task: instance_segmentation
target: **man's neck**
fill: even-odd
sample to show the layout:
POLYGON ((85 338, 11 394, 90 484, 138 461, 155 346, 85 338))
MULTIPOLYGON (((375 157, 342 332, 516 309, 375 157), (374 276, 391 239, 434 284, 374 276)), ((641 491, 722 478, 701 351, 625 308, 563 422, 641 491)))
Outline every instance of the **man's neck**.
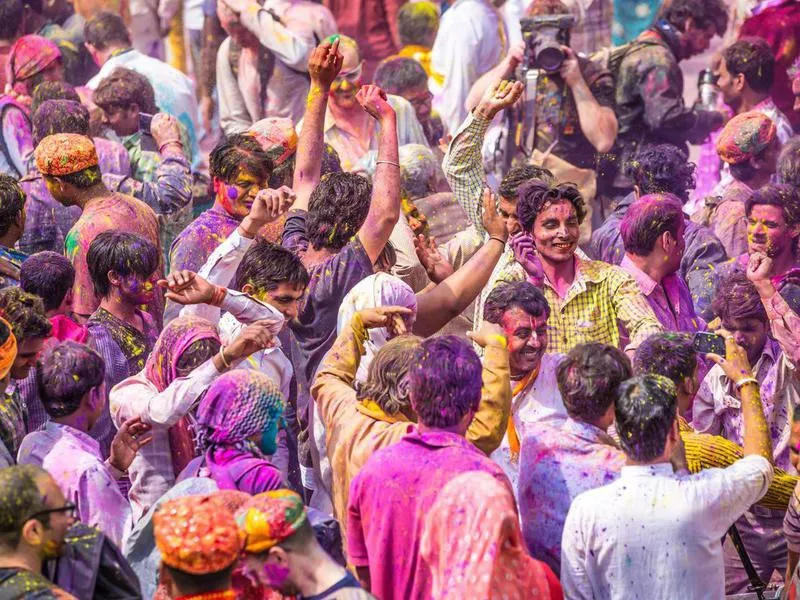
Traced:
POLYGON ((100 308, 104 309, 118 319, 132 326, 141 331, 142 327, 137 314, 137 306, 129 302, 122 299, 115 289, 112 289, 110 295, 102 300, 100 304, 100 308))
POLYGON ((742 114, 752 110, 769 97, 769 94, 760 94, 750 91, 743 93, 741 102, 739 108, 738 106, 737 114, 742 114))
POLYGON ((226 214, 232 218, 236 220, 241 222, 244 217, 238 217, 237 215, 233 215, 225 209, 219 201, 216 199, 212 207, 216 212, 220 212, 226 214))
POLYGON ((31 549, 27 552, 22 549, 18 549, 14 554, 0 554, 0 568, 17 568, 26 570, 36 574, 41 574, 42 570, 42 559, 31 549))
POLYGON ((66 416, 52 419, 53 422, 64 426, 67 426, 82 432, 87 433, 91 430, 94 424, 90 422, 90 419, 83 408, 79 408, 76 412, 66 416))
POLYGON ((442 432, 451 433, 464 437, 465 433, 464 429, 460 423, 454 426, 450 427, 432 427, 428 426, 423 423, 418 421, 417 428, 420 433, 438 433, 442 432))
POLYGON ((110 195, 111 192, 106 188, 105 184, 102 181, 92 186, 79 190, 79 191, 74 200, 74 205, 80 206, 82 210, 85 209, 88 204, 97 199, 110 195))
POLYGON ((640 256, 630 253, 626 253, 626 256, 633 264, 657 283, 660 284, 663 278, 668 274, 664 272, 663 266, 666 262, 660 257, 656 257, 653 252, 648 256, 640 256))
POLYGON ((333 561, 319 548, 315 548, 304 553, 300 561, 292 567, 292 578, 302 597, 309 597, 318 595, 329 589, 341 580, 346 574, 345 569, 333 561))
POLYGON ((550 261, 543 256, 540 256, 543 271, 548 280, 561 298, 565 297, 567 292, 575 279, 576 273, 576 267, 574 254, 569 260, 556 262, 550 261))
POLYGON ((773 258, 773 264, 771 270, 771 277, 779 277, 797 265, 797 261, 793 251, 790 247, 779 255, 773 258))

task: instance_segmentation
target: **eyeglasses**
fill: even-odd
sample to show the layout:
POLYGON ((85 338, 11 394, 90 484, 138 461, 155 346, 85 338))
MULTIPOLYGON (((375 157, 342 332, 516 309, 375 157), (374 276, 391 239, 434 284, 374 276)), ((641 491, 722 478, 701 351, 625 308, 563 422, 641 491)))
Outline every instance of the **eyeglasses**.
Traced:
POLYGON ((46 515, 57 513, 68 513, 68 516, 75 518, 76 516, 77 506, 72 503, 66 503, 64 506, 37 511, 29 516, 25 521, 34 520, 46 515))
POLYGON ((418 96, 410 98, 406 98, 411 105, 416 109, 424 106, 428 104, 433 97, 433 95, 429 90, 427 92, 418 96))

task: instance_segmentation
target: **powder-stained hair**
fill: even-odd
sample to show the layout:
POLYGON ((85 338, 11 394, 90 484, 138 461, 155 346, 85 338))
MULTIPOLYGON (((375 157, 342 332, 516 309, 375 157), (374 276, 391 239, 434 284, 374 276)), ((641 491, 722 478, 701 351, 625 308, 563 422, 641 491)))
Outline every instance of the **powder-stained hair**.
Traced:
POLYGON ((143 75, 131 69, 123 67, 118 67, 98 83, 93 95, 93 102, 104 111, 108 111, 118 108, 128 109, 134 104, 138 105, 140 111, 149 114, 154 114, 159 111, 155 99, 155 92, 149 80, 143 75))
POLYGON ((397 17, 398 32, 402 46, 413 45, 428 46, 436 36, 440 20, 438 7, 434 2, 426 1, 422 2, 407 2, 400 7, 397 17))
POLYGON ((521 186, 518 191, 517 212, 519 221, 524 231, 528 232, 532 231, 536 219, 539 213, 551 204, 562 201, 569 201, 574 207, 579 223, 581 224, 586 215, 585 203, 578 189, 573 184, 565 183, 552 185, 545 181, 539 180, 531 180, 521 186))
POLYGON ((109 295, 112 285, 108 278, 109 271, 114 271, 121 276, 135 275, 143 279, 150 278, 158 268, 160 260, 160 256, 157 248, 152 242, 136 234, 119 231, 107 231, 97 235, 91 243, 88 250, 86 260, 95 293, 99 298, 104 298, 109 295))
POLYGON ((399 147, 399 162, 401 166, 401 187, 411 201, 430 195, 430 183, 437 175, 438 162, 432 150, 423 144, 406 144, 399 147))
POLYGON ((41 297, 46 311, 55 310, 60 306, 69 291, 73 287, 75 276, 75 270, 70 261, 64 255, 51 251, 43 251, 31 256, 23 262, 20 268, 20 287, 26 292, 41 297))
POLYGON ((45 137, 60 133, 70 133, 88 136, 90 120, 88 109, 78 102, 67 100, 46 100, 41 103, 32 118, 34 144, 38 145, 45 137))
POLYGON ((5 40, 12 41, 19 32, 23 17, 23 3, 19 0, 0 0, 0 39, 5 40))
POLYGON ((8 287, 0 290, 0 315, 9 322, 19 345, 29 339, 49 337, 52 327, 46 314, 43 302, 39 297, 25 292, 17 287, 8 287))
POLYGON ((720 282, 716 287, 711 307, 714 314, 724 321, 756 319, 767 325, 769 320, 755 285, 749 280, 743 272, 736 271, 720 282))
POLYGON ((696 352, 693 347, 693 338, 691 334, 675 332, 664 332, 651 335, 639 345, 635 352, 633 360, 633 370, 636 375, 654 374, 663 376, 672 381, 677 385, 693 375, 697 366, 696 352))
POLYGON ((0 236, 6 234, 14 224, 20 216, 25 204, 25 195, 19 183, 15 178, 5 174, 0 174, 0 236))
POLYGON ((777 164, 777 171, 778 179, 781 184, 786 184, 796 187, 800 186, 800 136, 795 135, 787 141, 780 152, 777 164))
POLYGON ((454 335, 447 335, 424 340, 416 350, 409 374, 411 404, 420 422, 430 427, 446 428, 455 426, 471 411, 477 411, 480 403, 481 395, 481 363, 476 353, 468 342, 454 335))
POLYGON ((592 422, 603 416, 615 400, 620 385, 632 376, 630 361, 620 349, 609 345, 593 342, 575 346, 559 364, 556 370, 557 382, 567 413, 571 418, 586 422, 592 422))
POLYGON ((210 167, 210 174, 212 178, 216 177, 227 184, 232 184, 242 171, 264 179, 269 180, 273 167, 273 163, 266 151, 252 134, 246 133, 232 135, 223 140, 211 151, 209 159, 210 167))
MULTIPOLYGON (((296 154, 293 154, 280 164, 275 166, 270 177, 269 183, 269 187, 273 189, 277 189, 284 185, 292 188, 294 172, 296 161, 296 154)), ((329 144, 325 142, 321 160, 321 177, 331 173, 338 173, 342 172, 341 163, 337 151, 329 144)), ((272 151, 267 152, 272 156, 272 151)))
POLYGON ((326 248, 337 251, 343 248, 358 232, 365 221, 369 211, 372 192, 372 185, 367 179, 354 173, 344 172, 330 174, 322 178, 310 196, 306 230, 309 242, 315 250, 326 248))
POLYGON ((718 36, 722 37, 727 27, 728 19, 728 8, 724 0, 673 0, 669 2, 665 2, 659 12, 658 17, 666 20, 683 33, 687 22, 691 17, 696 27, 705 29, 713 25, 718 36))
MULTIPOLYGON (((22 529, 25 524, 33 514, 46 510, 45 499, 37 484, 37 480, 45 476, 49 477, 46 471, 38 466, 30 464, 15 465, 0 469, 0 548, 12 551, 16 549, 21 539, 22 529)), ((37 519, 45 526, 49 525, 48 514, 37 519)))
POLYGON ((412 58, 400 57, 391 57, 381 61, 374 74, 374 84, 382 88, 386 93, 401 96, 406 91, 414 87, 427 84, 428 77, 422 65, 412 58))
POLYGON ((103 383, 105 371, 103 359, 96 351, 83 344, 72 341, 65 341, 44 351, 37 363, 36 380, 43 407, 51 418, 61 418, 75 413, 80 407, 83 398, 89 391, 103 383))
POLYGON ((620 224, 620 231, 625 251, 638 256, 648 256, 654 249, 659 238, 664 233, 668 231, 677 242, 681 226, 685 221, 681 202, 679 198, 671 194, 648 194, 637 199, 627 210, 620 224))
POLYGON ((800 197, 793 186, 784 184, 768 184, 751 194, 745 202, 745 214, 749 217, 754 206, 759 205, 769 205, 781 208, 785 220, 788 226, 792 227, 800 223, 800 197))
POLYGON ((498 284, 490 293, 484 304, 483 318, 490 323, 501 324, 504 313, 512 308, 517 307, 534 317, 542 317, 549 318, 550 310, 549 304, 541 290, 528 281, 518 281, 498 284))
POLYGON ((386 414, 391 415, 407 410, 411 405, 409 391, 408 373, 415 353, 423 339, 413 335, 403 335, 390 340, 378 350, 369 366, 366 381, 358 387, 357 396, 359 400, 371 400, 377 403, 386 414))
POLYGON ((553 174, 546 168, 530 164, 525 164, 512 167, 502 179, 498 191, 500 197, 510 201, 517 201, 519 189, 522 185, 532 180, 541 180, 549 185, 555 182, 553 174))
POLYGON ((68 100, 80 103, 81 99, 74 87, 63 81, 44 81, 35 87, 32 94, 31 114, 35 114, 38 108, 44 101, 51 100, 68 100))
POLYGON ((234 282, 235 289, 241 291, 245 285, 250 284, 257 293, 269 292, 275 290, 281 283, 287 283, 292 285, 307 286, 309 281, 309 274, 299 257, 292 252, 281 246, 260 240, 246 251, 236 271, 234 282))
POLYGON ((759 93, 768 93, 772 87, 774 76, 775 58, 769 45, 762 37, 746 37, 738 40, 724 49, 722 55, 727 70, 733 77, 743 74, 747 83, 752 90, 759 93))
POLYGON ((660 456, 665 450, 668 435, 677 418, 677 392, 675 384, 664 376, 648 374, 635 377, 621 384, 618 391, 615 408, 615 420, 620 446, 628 457, 638 462, 651 462, 660 456))
POLYGON ((689 191, 695 187, 695 163, 688 162, 688 158, 684 152, 675 146, 669 144, 647 145, 637 153, 634 158, 626 163, 624 167, 624 173, 639 189, 640 194, 669 193, 673 194, 679 198, 685 203, 689 198, 689 191))
POLYGON ((107 11, 103 11, 87 21, 84 27, 84 41, 90 44, 100 51, 105 51, 110 45, 120 45, 124 47, 130 47, 131 43, 130 36, 127 28, 122 18, 117 14, 107 11))
POLYGON ((45 176, 45 178, 50 177, 71 185, 80 189, 85 189, 102 183, 102 174, 100 170, 99 165, 95 165, 71 174, 58 176, 45 176))

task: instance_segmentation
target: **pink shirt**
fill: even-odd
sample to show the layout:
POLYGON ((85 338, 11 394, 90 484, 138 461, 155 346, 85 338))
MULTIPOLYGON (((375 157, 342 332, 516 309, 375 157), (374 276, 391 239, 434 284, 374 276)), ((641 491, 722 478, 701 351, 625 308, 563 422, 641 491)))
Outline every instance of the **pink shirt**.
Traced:
POLYGON ((431 572, 420 558, 420 545, 424 516, 446 483, 459 474, 471 471, 483 471, 510 485, 501 467, 485 456, 463 437, 453 433, 437 431, 421 433, 415 429, 397 443, 373 454, 351 484, 348 504, 347 549, 349 560, 356 567, 369 567, 372 593, 379 598, 431 598, 431 572))

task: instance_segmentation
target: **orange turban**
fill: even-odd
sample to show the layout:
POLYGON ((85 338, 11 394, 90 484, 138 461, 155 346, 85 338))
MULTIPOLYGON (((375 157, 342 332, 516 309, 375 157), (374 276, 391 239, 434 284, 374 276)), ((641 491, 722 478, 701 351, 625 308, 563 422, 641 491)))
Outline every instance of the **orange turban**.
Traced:
POLYGON ((259 494, 253 497, 237 511, 236 518, 240 528, 246 536, 246 542, 245 551, 254 554, 262 553, 291 536, 304 524, 308 522, 307 515, 302 500, 298 494, 292 491, 284 489, 259 494))
POLYGON ((40 142, 35 151, 35 159, 37 167, 43 175, 58 176, 68 175, 82 171, 90 167, 98 165, 98 158, 94 143, 89 137, 77 134, 61 133, 47 136, 40 142))
POLYGON ((6 338, 4 342, 0 343, 0 379, 4 379, 9 372, 14 362, 17 355, 17 342, 10 324, 4 319, 0 317, 0 340, 6 338))

